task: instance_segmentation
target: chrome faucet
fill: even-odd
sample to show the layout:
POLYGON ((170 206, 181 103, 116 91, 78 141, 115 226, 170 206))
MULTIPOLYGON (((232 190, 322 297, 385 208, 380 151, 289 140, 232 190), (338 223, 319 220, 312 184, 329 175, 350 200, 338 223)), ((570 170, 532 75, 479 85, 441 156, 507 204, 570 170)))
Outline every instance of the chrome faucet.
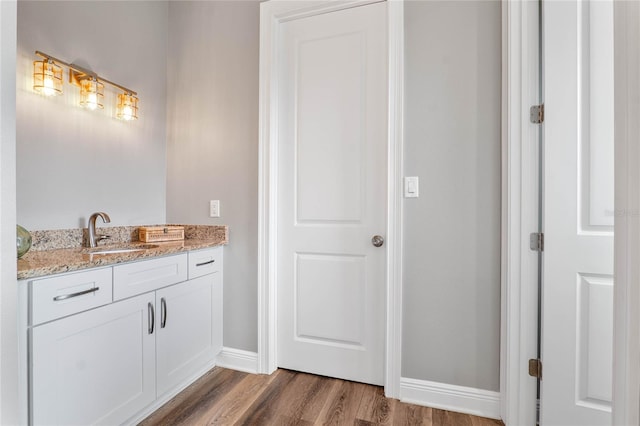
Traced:
POLYGON ((97 242, 111 237, 109 235, 99 234, 96 235, 96 220, 98 216, 101 217, 104 223, 110 223, 110 218, 107 213, 101 212, 96 212, 91 215, 88 222, 88 246, 92 248, 97 246, 97 242))

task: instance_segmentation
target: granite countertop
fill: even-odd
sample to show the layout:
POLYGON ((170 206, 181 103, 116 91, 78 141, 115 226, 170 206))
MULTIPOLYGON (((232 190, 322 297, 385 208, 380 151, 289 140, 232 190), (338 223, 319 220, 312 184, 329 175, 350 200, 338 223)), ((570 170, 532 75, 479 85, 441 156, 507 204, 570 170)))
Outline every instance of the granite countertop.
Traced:
POLYGON ((17 261, 17 278, 21 280, 48 275, 116 264, 223 245, 228 244, 228 230, 226 226, 211 226, 185 225, 185 239, 178 241, 148 243, 137 241, 137 227, 119 227, 115 228, 100 227, 98 232, 112 235, 111 241, 107 244, 99 244, 99 249, 127 247, 132 248, 151 245, 158 246, 139 251, 99 255, 91 252, 97 250, 83 247, 83 231, 79 230, 36 231, 32 233, 34 241, 32 250, 17 261))

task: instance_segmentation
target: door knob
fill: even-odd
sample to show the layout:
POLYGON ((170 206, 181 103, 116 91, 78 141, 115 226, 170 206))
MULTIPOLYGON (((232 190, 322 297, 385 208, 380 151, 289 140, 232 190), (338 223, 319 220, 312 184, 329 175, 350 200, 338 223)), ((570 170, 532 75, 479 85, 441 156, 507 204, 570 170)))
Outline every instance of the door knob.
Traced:
POLYGON ((381 247, 384 243, 384 239, 383 237, 379 235, 376 235, 372 237, 371 241, 374 247, 381 247))

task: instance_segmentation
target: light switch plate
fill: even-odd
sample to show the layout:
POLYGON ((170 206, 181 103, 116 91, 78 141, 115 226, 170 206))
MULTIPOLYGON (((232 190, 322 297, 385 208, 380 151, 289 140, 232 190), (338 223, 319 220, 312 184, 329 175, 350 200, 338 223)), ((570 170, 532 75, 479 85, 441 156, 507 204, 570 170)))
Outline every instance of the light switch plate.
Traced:
POLYGON ((218 200, 211 200, 210 203, 210 217, 220 217, 220 201, 218 200))
POLYGON ((404 177, 404 198, 419 198, 419 177, 404 177))

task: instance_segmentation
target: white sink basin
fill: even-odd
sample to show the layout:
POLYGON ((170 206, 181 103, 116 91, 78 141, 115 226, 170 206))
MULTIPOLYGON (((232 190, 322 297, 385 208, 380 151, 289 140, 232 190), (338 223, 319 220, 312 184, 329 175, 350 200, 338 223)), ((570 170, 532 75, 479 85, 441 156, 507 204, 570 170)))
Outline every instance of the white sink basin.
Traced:
POLYGON ((87 249, 86 248, 85 253, 95 255, 101 255, 116 254, 136 252, 144 251, 149 249, 158 248, 158 245, 150 244, 145 245, 129 246, 120 247, 116 246, 108 247, 110 246, 87 249))

